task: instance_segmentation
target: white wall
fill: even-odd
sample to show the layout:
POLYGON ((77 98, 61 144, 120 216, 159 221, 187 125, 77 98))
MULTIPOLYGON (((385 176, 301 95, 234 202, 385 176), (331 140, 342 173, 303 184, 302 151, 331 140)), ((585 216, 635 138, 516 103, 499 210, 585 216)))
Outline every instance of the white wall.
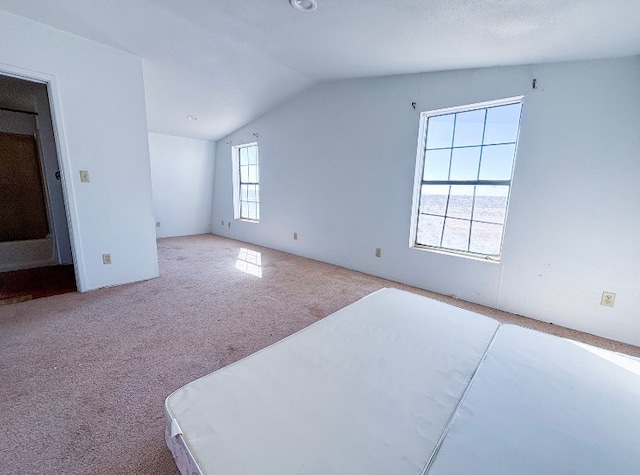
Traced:
POLYGON ((0 11, 0 70, 30 77, 48 78, 54 109, 54 126, 57 131, 65 194, 72 230, 72 247, 81 290, 87 290, 155 277, 159 274, 151 194, 151 184, 141 60, 133 55, 0 11), (79 183, 79 172, 82 168, 90 171, 91 183, 79 183), (102 265, 102 253, 111 253, 112 265, 102 265))
POLYGON ((209 233, 211 229, 215 148, 215 142, 151 133, 149 133, 149 142, 151 165, 153 205, 156 220, 161 225, 155 229, 158 237, 180 236, 209 233))
POLYGON ((460 71, 331 82, 314 87, 228 137, 218 142, 214 190, 214 233, 321 260, 494 307, 640 345, 640 250, 640 194, 637 187, 640 180, 640 56, 622 59, 460 71), (419 112, 516 96, 525 95, 520 141, 501 263, 496 263, 408 248, 419 112), (254 132, 259 134, 261 169, 261 223, 233 221, 230 229, 220 224, 233 218, 230 145, 252 141, 254 132), (598 305, 602 290, 617 292, 615 309, 598 305), (374 258, 374 248, 382 247, 382 258, 374 258), (531 90, 532 78, 538 79, 538 90, 531 90), (300 235, 296 242, 291 238, 294 231, 300 235))

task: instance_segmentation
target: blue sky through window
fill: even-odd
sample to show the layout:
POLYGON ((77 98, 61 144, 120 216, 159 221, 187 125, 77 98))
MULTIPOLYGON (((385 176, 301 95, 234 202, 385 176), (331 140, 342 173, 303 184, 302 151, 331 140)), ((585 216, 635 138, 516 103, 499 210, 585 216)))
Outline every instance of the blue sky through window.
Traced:
MULTIPOLYGON (((424 181, 441 180, 510 180, 512 172, 522 104, 518 103, 429 117, 427 127, 426 150, 423 177, 424 181)), ((502 195, 502 190, 486 187, 477 192, 502 195)), ((463 194, 474 193, 467 190, 458 190, 463 194)))

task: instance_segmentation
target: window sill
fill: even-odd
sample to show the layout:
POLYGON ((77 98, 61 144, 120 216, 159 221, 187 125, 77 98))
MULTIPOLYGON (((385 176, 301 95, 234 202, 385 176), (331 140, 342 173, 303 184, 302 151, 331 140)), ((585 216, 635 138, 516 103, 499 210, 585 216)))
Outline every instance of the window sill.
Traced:
POLYGON ((465 258, 477 261, 484 262, 491 264, 501 264, 500 256, 486 256, 481 254, 477 254, 460 251, 436 248, 414 244, 410 245, 410 249, 421 251, 425 251, 438 254, 458 257, 465 258))
POLYGON ((257 220, 254 220, 245 218, 235 218, 236 221, 240 221, 244 222, 257 224, 261 221, 257 220))

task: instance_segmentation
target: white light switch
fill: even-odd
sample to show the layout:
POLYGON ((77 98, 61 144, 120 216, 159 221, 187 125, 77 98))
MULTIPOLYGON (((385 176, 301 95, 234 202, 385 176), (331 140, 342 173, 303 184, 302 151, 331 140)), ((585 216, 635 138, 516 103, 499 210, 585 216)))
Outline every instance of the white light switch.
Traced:
POLYGON ((81 182, 87 183, 90 182, 89 171, 87 170, 81 170, 79 171, 80 175, 80 178, 81 182))

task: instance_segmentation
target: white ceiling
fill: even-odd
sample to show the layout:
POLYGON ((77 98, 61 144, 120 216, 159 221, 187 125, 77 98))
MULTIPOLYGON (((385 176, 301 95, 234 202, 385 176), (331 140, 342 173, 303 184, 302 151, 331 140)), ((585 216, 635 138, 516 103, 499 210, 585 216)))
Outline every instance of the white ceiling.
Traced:
POLYGON ((1 9, 131 52, 143 58, 149 131, 212 140, 220 139, 280 102, 321 80, 466 68, 633 55, 640 54, 640 0, 318 0, 318 9, 311 13, 302 13, 292 9, 286 0, 0 0, 1 9), (185 120, 190 113, 200 116, 199 122, 185 120))

